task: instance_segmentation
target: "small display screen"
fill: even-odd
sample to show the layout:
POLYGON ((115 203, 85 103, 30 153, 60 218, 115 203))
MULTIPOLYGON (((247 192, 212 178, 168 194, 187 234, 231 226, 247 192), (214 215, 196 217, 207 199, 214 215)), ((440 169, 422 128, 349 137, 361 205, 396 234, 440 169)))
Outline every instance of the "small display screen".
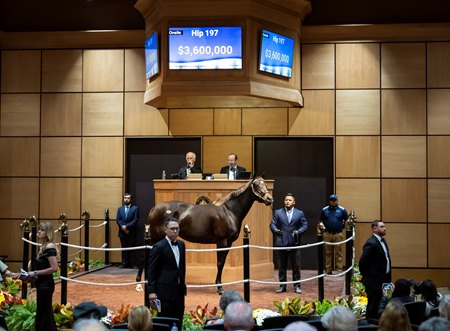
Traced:
POLYGON ((219 69, 242 69, 242 28, 238 26, 232 26, 230 27, 170 27, 168 31, 169 57, 169 69, 178 70, 199 70, 208 69, 212 70, 219 69))
POLYGON ((146 79, 149 79, 159 73, 159 68, 158 45, 158 35, 155 31, 145 42, 145 55, 146 75, 146 79))
POLYGON ((291 38, 266 30, 262 30, 261 37, 260 59, 259 64, 259 70, 273 74, 291 78, 292 76, 292 69, 294 49, 294 40, 291 38))

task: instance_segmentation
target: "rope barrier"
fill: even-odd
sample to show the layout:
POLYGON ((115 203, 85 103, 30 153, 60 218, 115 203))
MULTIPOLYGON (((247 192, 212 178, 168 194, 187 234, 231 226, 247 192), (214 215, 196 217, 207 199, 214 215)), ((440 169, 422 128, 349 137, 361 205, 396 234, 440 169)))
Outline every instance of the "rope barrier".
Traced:
POLYGON ((59 278, 66 281, 69 281, 86 285, 105 286, 125 286, 141 284, 145 284, 147 282, 143 281, 138 282, 118 283, 100 283, 84 281, 73 279, 61 276, 59 278))
POLYGON ((91 225, 88 227, 93 228, 100 227, 106 225, 107 223, 105 220, 103 223, 96 225, 91 225))
POLYGON ((84 227, 84 224, 82 224, 78 227, 73 229, 70 229, 67 231, 72 232, 77 231, 84 227))

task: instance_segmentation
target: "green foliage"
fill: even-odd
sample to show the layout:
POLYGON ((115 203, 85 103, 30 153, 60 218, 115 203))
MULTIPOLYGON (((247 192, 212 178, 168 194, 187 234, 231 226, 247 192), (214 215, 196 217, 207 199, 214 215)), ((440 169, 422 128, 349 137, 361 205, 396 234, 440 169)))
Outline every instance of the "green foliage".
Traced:
POLYGON ((322 316, 323 315, 331 308, 335 305, 330 301, 331 300, 325 299, 321 301, 323 302, 317 301, 315 304, 315 311, 316 315, 322 316))
POLYGON ((199 330, 203 329, 203 325, 198 324, 193 322, 192 315, 189 313, 187 313, 183 315, 183 319, 182 328, 184 330, 199 330))
POLYGON ((30 330, 34 330, 36 311, 36 303, 34 300, 30 300, 21 305, 14 305, 8 310, 8 314, 5 319, 8 327, 8 330, 13 331, 30 330))
POLYGON ((273 301, 274 306, 281 315, 309 315, 314 313, 314 302, 302 301, 300 297, 296 297, 292 299, 287 298, 281 302, 277 301, 273 301))
POLYGON ((104 262, 100 260, 90 259, 89 262, 89 268, 92 268, 104 266, 105 264, 104 262))
POLYGON ((2 284, 0 281, 0 289, 4 291, 10 293, 8 294, 15 295, 21 293, 21 289, 20 284, 21 286, 21 281, 12 279, 13 278, 6 278, 2 284))

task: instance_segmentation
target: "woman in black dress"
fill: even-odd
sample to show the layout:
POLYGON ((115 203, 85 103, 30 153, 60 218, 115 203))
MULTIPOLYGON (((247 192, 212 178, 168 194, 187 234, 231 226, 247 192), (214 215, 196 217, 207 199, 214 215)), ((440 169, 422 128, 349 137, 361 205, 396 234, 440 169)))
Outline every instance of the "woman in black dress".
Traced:
POLYGON ((54 233, 52 224, 48 222, 39 224, 37 236, 42 245, 37 255, 35 264, 36 270, 30 272, 30 277, 35 279, 37 298, 37 308, 35 324, 36 328, 36 331, 55 331, 57 330, 53 315, 52 302, 52 296, 55 288, 53 277, 53 273, 58 270, 56 245, 53 241, 53 235, 54 233))

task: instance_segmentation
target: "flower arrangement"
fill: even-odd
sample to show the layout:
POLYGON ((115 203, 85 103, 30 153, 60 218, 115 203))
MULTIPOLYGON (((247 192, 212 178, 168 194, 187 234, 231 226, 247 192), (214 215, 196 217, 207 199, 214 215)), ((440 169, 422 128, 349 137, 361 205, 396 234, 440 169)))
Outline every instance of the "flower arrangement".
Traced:
POLYGON ((280 313, 267 309, 263 309, 259 308, 253 310, 253 316, 255 319, 258 326, 262 326, 263 322, 266 317, 278 316, 282 315, 280 313))

